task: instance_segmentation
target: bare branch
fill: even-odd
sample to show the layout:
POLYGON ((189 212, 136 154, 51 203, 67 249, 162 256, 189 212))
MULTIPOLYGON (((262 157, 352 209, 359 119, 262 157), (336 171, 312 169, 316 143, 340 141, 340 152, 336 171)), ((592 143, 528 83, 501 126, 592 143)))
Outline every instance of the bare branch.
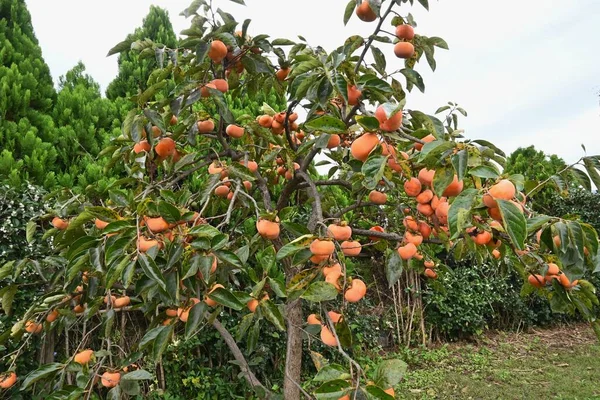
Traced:
POLYGON ((365 45, 359 59, 356 64, 355 68, 354 73, 357 74, 363 61, 365 56, 369 49, 375 37, 381 29, 382 25, 384 21, 390 13, 395 3, 394 1, 390 1, 389 7, 385 12, 380 18, 375 30, 365 45))
POLYGON ((314 231, 318 223, 322 223, 323 219, 323 213, 322 209, 321 200, 318 190, 314 183, 310 177, 307 173, 301 170, 297 170, 296 174, 302 178, 308 185, 314 200, 314 204, 313 211, 311 217, 309 221, 308 228, 310 231, 314 231))
MULTIPOLYGON (((346 181, 338 179, 336 180, 321 180, 313 181, 313 183, 317 186, 341 186, 347 188, 348 190, 352 190, 352 184, 351 184, 347 181, 346 181)), ((301 183, 298 185, 298 189, 303 189, 309 187, 308 183, 304 182, 306 183, 301 183)))

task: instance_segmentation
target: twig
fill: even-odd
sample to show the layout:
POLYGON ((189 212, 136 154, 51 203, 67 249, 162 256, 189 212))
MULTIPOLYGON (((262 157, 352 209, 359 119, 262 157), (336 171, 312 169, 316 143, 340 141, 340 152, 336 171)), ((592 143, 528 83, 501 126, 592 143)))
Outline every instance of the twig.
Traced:
POLYGON ((395 1, 390 1, 389 7, 384 14, 380 18, 375 30, 367 42, 357 62, 355 67, 354 74, 357 74, 363 61, 365 56, 369 49, 375 37, 380 30, 383 23, 391 11, 393 7, 396 3, 395 1))
POLYGON ((301 170, 297 170, 296 173, 299 176, 308 184, 314 200, 314 206, 310 221, 309 220, 308 228, 310 231, 314 231, 318 223, 322 223, 323 219, 323 214, 320 195, 314 183, 310 177, 307 173, 301 170))

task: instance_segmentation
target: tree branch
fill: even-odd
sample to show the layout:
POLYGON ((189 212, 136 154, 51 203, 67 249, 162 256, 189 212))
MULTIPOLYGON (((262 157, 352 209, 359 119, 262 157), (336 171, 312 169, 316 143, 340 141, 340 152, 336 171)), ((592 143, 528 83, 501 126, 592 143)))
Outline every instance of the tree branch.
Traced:
POLYGON ((246 380, 252 388, 261 388, 268 397, 272 397, 272 393, 259 381, 251 370, 243 354, 237 345, 235 340, 224 326, 216 319, 212 323, 213 327, 217 330, 229 348, 238 364, 246 380))
MULTIPOLYGON (((337 179, 339 180, 321 180, 313 181, 313 183, 317 186, 342 186, 348 189, 348 190, 352 190, 352 185, 348 182, 343 180, 337 179)), ((298 184, 298 189, 303 189, 309 187, 308 183, 305 182, 303 183, 298 184)))
POLYGON ((292 140, 289 125, 289 117, 293 109, 300 102, 297 100, 293 100, 289 105, 286 111, 286 113, 284 123, 285 134, 289 144, 291 148, 295 151, 296 151, 298 147, 294 141, 292 140))
POLYGON ((332 218, 339 218, 345 214, 346 213, 360 207, 378 206, 377 204, 370 202, 366 202, 364 203, 359 201, 359 202, 352 205, 346 207, 340 210, 332 215, 332 218))
POLYGON ((395 3, 394 1, 390 1, 389 7, 386 11, 383 16, 381 16, 375 30, 367 42, 357 62, 355 67, 354 74, 357 74, 366 54, 368 51, 375 37, 380 30, 383 23, 391 11, 395 3))
POLYGON ((311 232, 314 231, 318 224, 323 222, 323 214, 320 196, 316 186, 310 177, 307 173, 301 170, 297 170, 296 174, 302 178, 308 185, 314 200, 314 207, 309 221, 308 228, 311 232))

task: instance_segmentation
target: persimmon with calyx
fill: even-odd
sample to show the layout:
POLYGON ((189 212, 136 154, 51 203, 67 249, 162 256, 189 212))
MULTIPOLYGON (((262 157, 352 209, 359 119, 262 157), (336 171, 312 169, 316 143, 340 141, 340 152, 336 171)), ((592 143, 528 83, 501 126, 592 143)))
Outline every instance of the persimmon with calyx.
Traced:
POLYGON ((328 311, 328 313, 327 313, 329 317, 334 324, 336 324, 343 318, 342 314, 338 313, 334 311, 328 311))
POLYGON ((418 203, 416 208, 418 212, 424 215, 425 216, 430 216, 434 214, 434 209, 432 208, 430 203, 424 203, 426 204, 418 203))
POLYGON ((197 122, 197 126, 199 134, 200 133, 209 133, 214 131, 215 127, 214 121, 210 119, 206 120, 197 122))
POLYGON ((50 323, 54 321, 58 318, 59 314, 60 313, 56 310, 52 310, 46 317, 46 321, 50 323))
POLYGON ((327 148, 330 149, 331 149, 335 148, 339 146, 341 142, 341 139, 339 135, 337 134, 331 134, 327 144, 327 148))
POLYGON ((208 56, 212 61, 216 63, 220 63, 226 57, 227 53, 227 47, 222 41, 218 40, 213 40, 210 45, 208 52, 208 56))
POLYGON ((350 151, 353 157, 361 161, 366 161, 369 155, 375 148, 379 143, 379 138, 376 134, 372 133, 366 133, 361 136, 353 141, 350 148, 350 151))
POLYGON ((244 166, 250 170, 250 172, 256 172, 258 169, 258 164, 257 162, 252 160, 247 160, 249 161, 240 161, 239 163, 244 166))
POLYGON ((0 374, 0 389, 8 389, 13 386, 16 382, 17 380, 17 376, 15 372, 11 371, 12 372, 7 372, 0 374))
POLYGON ((275 73, 276 77, 279 81, 283 81, 288 77, 290 70, 290 68, 286 68, 281 68, 275 73))
POLYGON ((350 239, 352 232, 352 228, 344 222, 338 224, 330 224, 327 229, 327 236, 332 238, 338 241, 344 241, 350 239))
POLYGON ((406 231, 404 235, 404 239, 407 243, 411 243, 415 245, 415 246, 419 246, 422 242, 423 241, 423 237, 418 233, 413 233, 409 231, 406 231))
POLYGON ((278 222, 274 222, 266 219, 259 219, 256 225, 257 230, 260 236, 266 239, 270 240, 274 240, 278 238, 280 233, 280 227, 278 222))
POLYGON ((213 83, 207 83, 209 84, 202 85, 200 89, 201 97, 206 98, 210 97, 211 95, 211 93, 210 89, 217 90, 217 88, 215 84, 213 83))
POLYGON ((215 79, 210 82, 210 83, 215 86, 216 90, 217 90, 223 93, 227 92, 229 90, 229 86, 227 80, 223 79, 215 79))
POLYGON ((138 154, 142 152, 149 152, 151 149, 151 147, 148 141, 146 140, 142 140, 134 145, 133 150, 136 154, 138 154))
POLYGON ((321 322, 319 318, 316 314, 310 314, 307 318, 307 324, 310 325, 321 325, 321 322))
POLYGON ((259 304, 259 301, 256 299, 251 299, 251 300, 247 302, 247 306, 250 312, 253 313, 254 313, 259 304))
POLYGON ((344 255, 352 257, 357 256, 360 254, 362 247, 359 241, 348 241, 341 242, 340 246, 344 254, 344 255))
POLYGON ((398 110, 392 115, 388 116, 386 111, 383 106, 379 106, 375 112, 375 118, 379 121, 380 125, 380 129, 386 131, 390 132, 395 131, 401 127, 402 123, 402 112, 398 110))
POLYGON ((513 199, 516 193, 516 189, 513 183, 507 179, 503 179, 491 187, 486 195, 484 195, 483 200, 484 204, 489 208, 497 207, 496 199, 509 200, 513 199))
POLYGON ((176 151, 176 145, 174 140, 168 137, 165 137, 159 141, 156 145, 154 150, 157 155, 162 158, 166 158, 166 157, 174 155, 176 151))
POLYGON ((429 277, 427 278, 436 279, 437 277, 437 273, 433 270, 429 268, 426 268, 424 272, 425 276, 429 277))
POLYGON ((310 250, 313 255, 328 256, 334 253, 335 249, 335 245, 332 241, 326 240, 314 239, 310 245, 310 250))
POLYGON ((377 15, 371 7, 369 1, 367 0, 363 0, 360 5, 357 6, 356 10, 356 14, 360 20, 364 21, 365 22, 372 22, 376 20, 377 19, 377 15))
POLYGON ((407 24, 397 25, 395 32, 396 36, 400 39, 406 40, 410 40, 409 41, 413 39, 415 35, 414 28, 410 25, 407 24))
POLYGON ((30 320, 26 322, 25 327, 26 332, 34 334, 39 334, 43 329, 43 325, 30 320))
MULTIPOLYGON (((436 140, 436 137, 431 134, 429 134, 423 138, 420 140, 426 144, 432 142, 436 140)), ((424 145, 423 143, 418 143, 418 142, 413 145, 416 150, 420 151, 424 145)), ((431 170, 434 172, 435 172, 435 170, 431 170)), ((431 183, 428 184, 431 185, 431 183)), ((432 176, 433 178, 433 173, 432 176)))
POLYGON ((447 202, 440 202, 440 203, 436 209, 435 212, 436 217, 438 218, 439 222, 443 224, 447 224, 448 220, 448 214, 450 206, 451 205, 447 202))
POLYGON ((339 263, 335 263, 335 264, 323 267, 322 272, 324 276, 327 276, 331 273, 335 273, 340 274, 337 276, 341 275, 342 271, 341 265, 339 263))
POLYGON ((431 260, 426 260, 424 263, 424 265, 426 268, 433 269, 435 266, 435 262, 431 260))
POLYGON ((369 201, 373 203, 378 205, 382 205, 386 203, 387 201, 387 194, 380 192, 376 190, 374 190, 370 192, 368 197, 369 201))
POLYGON ((424 221, 419 221, 418 231, 422 236, 424 239, 428 239, 431 236, 432 230, 431 226, 426 222, 424 221))
POLYGON ((404 182, 404 189, 406 193, 407 196, 411 197, 415 197, 419 195, 421 191, 422 187, 421 183, 418 179, 413 177, 404 182))
POLYGON ((231 124, 227 126, 226 130, 226 134, 229 136, 233 138, 241 138, 244 134, 244 128, 238 126, 233 124, 231 124))
POLYGON ((120 382, 121 378, 120 372, 111 372, 107 371, 102 374, 101 379, 101 383, 104 387, 108 388, 112 388, 117 386, 120 382))
POLYGON ((86 349, 78 353, 74 356, 73 361, 82 365, 86 365, 90 362, 92 357, 94 353, 94 351, 90 349, 86 349))
POLYGON ((492 239, 492 234, 488 231, 485 231, 485 230, 478 233, 471 237, 474 242, 479 245, 487 245, 492 239))
POLYGON ((339 264, 335 264, 326 274, 325 271, 325 267, 323 272, 325 276, 325 282, 332 284, 339 292, 341 289, 341 287, 339 283, 339 280, 342 275, 342 272, 341 267, 339 264))
POLYGON ((109 223, 101 220, 97 218, 95 220, 95 225, 97 229, 101 230, 105 228, 109 223))
POLYGON ((230 193, 230 188, 226 185, 221 185, 217 187, 216 186, 214 193, 219 197, 226 198, 230 193))
POLYGON ((394 47, 394 53, 398 58, 407 59, 412 57, 415 53, 415 49, 412 43, 408 42, 398 42, 394 47))
POLYGON ((70 223, 66 220, 62 219, 58 217, 54 217, 51 222, 54 227, 55 228, 59 230, 64 230, 68 228, 69 224, 70 223))
POLYGON ((161 244, 157 240, 144 238, 145 237, 139 237, 137 244, 138 250, 143 253, 147 252, 149 250, 153 247, 161 247, 161 244))
POLYGON ((272 117, 269 115, 263 115, 259 117, 258 117, 257 121, 260 126, 266 128, 271 128, 273 121, 273 117, 272 117))
POLYGON ((349 287, 346 291, 344 295, 345 300, 349 302, 355 303, 359 301, 366 295, 367 289, 366 285, 362 280, 358 279, 352 279, 349 287))
POLYGON ((124 297, 117 298, 113 303, 113 307, 116 308, 121 308, 129 305, 131 301, 129 296, 122 296, 124 297))
POLYGON ((560 273, 560 269, 558 265, 554 263, 548 263, 547 274, 550 275, 557 275, 560 273))
POLYGON ((409 215, 409 216, 404 217, 403 221, 403 225, 408 229, 413 231, 417 231, 418 229, 418 222, 414 217, 409 215))

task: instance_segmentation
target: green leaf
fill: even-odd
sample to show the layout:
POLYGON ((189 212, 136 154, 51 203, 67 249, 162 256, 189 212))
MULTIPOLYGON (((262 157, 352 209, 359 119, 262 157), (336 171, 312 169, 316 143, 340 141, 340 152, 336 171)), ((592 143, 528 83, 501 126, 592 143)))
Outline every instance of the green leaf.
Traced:
POLYGON ((189 232, 189 234, 194 235, 192 236, 203 238, 207 238, 211 239, 215 236, 221 234, 219 230, 212 226, 208 224, 203 224, 193 227, 189 232))
POLYGON ((478 144, 492 149, 497 154, 503 157, 506 157, 505 153, 493 144, 490 142, 485 140, 479 139, 477 140, 473 140, 473 142, 478 144))
POLYGON ((313 381, 324 382, 338 379, 341 380, 345 380, 350 379, 351 375, 348 373, 348 369, 338 364, 330 364, 323 367, 316 375, 313 379, 313 381))
POLYGON ((150 380, 154 379, 153 375, 147 371, 142 369, 140 369, 128 373, 122 376, 121 379, 124 380, 150 380))
POLYGON ((178 223, 181 219, 181 214, 179 210, 175 207, 167 202, 161 201, 158 206, 158 212, 167 222, 172 223, 178 223))
POLYGON ((311 284, 301 297, 309 301, 314 302, 319 302, 331 300, 335 299, 338 295, 338 291, 334 285, 330 283, 322 281, 318 281, 311 284))
POLYGON ((367 131, 374 131, 378 130, 380 125, 378 120, 374 117, 361 115, 359 115, 355 117, 357 123, 367 131))
POLYGON ((194 334, 204 315, 208 308, 205 302, 201 302, 194 305, 189 312, 188 319, 186 323, 185 330, 185 337, 187 341, 190 337, 194 334))
POLYGON ((161 332, 162 331, 166 329, 168 327, 162 326, 158 326, 146 332, 140 341, 138 345, 138 349, 142 350, 146 347, 154 342, 156 338, 161 332))
POLYGON ((380 155, 372 155, 363 163, 361 171, 364 174, 364 178, 361 184, 368 189, 372 190, 376 188, 380 181, 383 177, 388 157, 380 155))
POLYGON ((16 284, 12 284, 0 289, 1 296, 2 294, 1 301, 2 309, 4 310, 5 314, 10 315, 11 313, 13 301, 16 293, 17 293, 18 287, 16 284))
POLYGON ((0 280, 1 280, 11 275, 15 262, 16 261, 12 260, 7 262, 0 268, 0 280))
POLYGON ((352 386, 348 381, 339 379, 338 380, 334 380, 323 383, 320 387, 315 390, 315 394, 317 399, 330 400, 336 400, 340 398, 349 392, 352 386))
POLYGON ((446 41, 441 38, 437 37, 431 37, 427 39, 427 42, 431 45, 447 50, 449 48, 446 42, 446 41))
POLYGON ((468 151, 464 149, 457 153, 452 156, 452 164, 456 172, 459 181, 464 179, 465 174, 468 163, 468 151))
POLYGON ((139 253, 138 263, 146 275, 157 283, 158 283, 160 287, 164 290, 166 290, 166 283, 162 274, 160 270, 153 259, 148 257, 145 253, 139 253))
POLYGON ((270 43, 275 46, 280 46, 295 45, 296 43, 288 39, 280 38, 276 39, 275 39, 270 43))
POLYGON ((42 379, 48 378, 54 375, 58 371, 64 368, 66 365, 59 363, 53 363, 49 364, 46 364, 28 374, 24 380, 20 390, 25 390, 35 383, 42 379))
POLYGON ((212 253, 214 253, 220 261, 226 262, 238 268, 243 269, 243 264, 236 254, 230 251, 226 250, 216 250, 212 253))
POLYGON ((158 334, 154 342, 153 351, 153 356, 155 360, 159 360, 167 347, 171 339, 174 327, 173 325, 163 327, 166 329, 161 330, 158 334))
POLYGON ((386 60, 384 55, 380 49, 375 46, 372 46, 371 49, 375 63, 375 65, 380 73, 385 73, 386 67, 386 60))
POLYGON ((464 227, 460 226, 459 221, 459 215, 462 210, 467 213, 471 210, 473 203, 474 199, 478 192, 476 189, 470 188, 462 191, 454 200, 450 206, 448 213, 448 223, 450 230, 451 237, 454 238, 458 236, 461 232, 464 227))
POLYGON ((522 250, 526 247, 524 244, 527 233, 527 222, 524 215, 518 207, 510 201, 497 199, 497 201, 502 217, 505 229, 517 249, 522 250))
POLYGON ((346 25, 353 14, 356 7, 356 1, 354 0, 350 0, 347 5, 344 12, 344 16, 343 19, 344 25, 346 25))
POLYGON ((26 241, 30 244, 33 242, 36 229, 37 225, 35 221, 29 220, 26 226, 26 241))
POLYGON ((441 154, 455 147, 455 143, 449 141, 435 140, 424 144, 420 153, 419 161, 422 162, 430 158, 439 158, 440 154, 441 154))
POLYGON ((309 246, 309 243, 305 240, 313 236, 311 235, 304 235, 299 237, 293 241, 288 243, 279 249, 277 253, 276 259, 281 260, 309 246))
POLYGON ((312 119, 308 121, 304 124, 304 128, 309 132, 317 131, 329 133, 342 133, 346 131, 346 127, 345 123, 341 120, 332 116, 328 115, 323 115, 316 118, 312 119))
POLYGON ((281 331, 285 331, 285 325, 283 316, 280 311, 278 307, 270 300, 264 300, 259 303, 259 307, 265 318, 271 322, 275 327, 281 331))
POLYGON ((528 234, 531 234, 538 231, 541 227, 550 221, 551 221, 552 217, 545 215, 538 215, 531 218, 527 219, 527 230, 528 234))
POLYGON ((289 75, 289 80, 297 76, 305 73, 315 69, 323 65, 321 63, 318 59, 309 59, 309 60, 301 62, 293 67, 289 75))
POLYGON ((428 0, 418 0, 421 5, 427 10, 429 10, 429 7, 428 0))
POLYGON ((600 190, 600 175, 597 170, 598 166, 599 168, 598 162, 590 157, 584 157, 583 160, 586 170, 592 181, 596 187, 596 188, 600 190))
POLYGON ((244 308, 244 304, 239 301, 235 295, 228 290, 224 288, 218 287, 210 293, 208 295, 209 298, 215 301, 220 304, 238 311, 244 308))
POLYGON ((403 261, 396 250, 392 250, 389 255, 387 260, 386 267, 386 277, 388 281, 388 287, 392 287, 400 278, 402 274, 403 270, 403 261))
POLYGON ((407 371, 408 365, 404 361, 397 359, 383 360, 378 366, 375 373, 375 379, 374 381, 377 386, 384 387, 393 387, 397 385, 405 375, 407 371))
POLYGON ((413 69, 409 68, 405 68, 400 71, 406 78, 408 83, 415 85, 421 92, 425 92, 425 85, 421 76, 418 72, 413 69))
POLYGON ((473 168, 469 170, 469 174, 472 176, 489 179, 495 179, 499 177, 499 175, 498 171, 494 168, 490 166, 486 166, 482 165, 473 168))
POLYGON ((133 41, 132 37, 127 39, 119 43, 109 50, 106 57, 129 50, 131 49, 131 45, 133 41))

